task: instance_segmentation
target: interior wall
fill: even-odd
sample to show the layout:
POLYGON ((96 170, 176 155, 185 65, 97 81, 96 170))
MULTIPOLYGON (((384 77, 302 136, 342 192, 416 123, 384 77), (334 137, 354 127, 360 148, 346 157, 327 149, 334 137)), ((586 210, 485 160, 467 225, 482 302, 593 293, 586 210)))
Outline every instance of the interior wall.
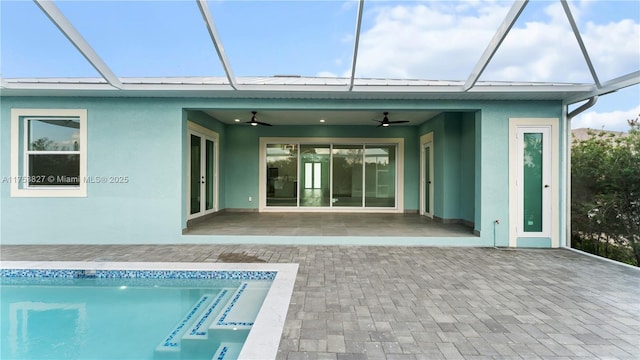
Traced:
POLYGON ((475 126, 475 119, 474 112, 447 112, 439 115, 422 125, 419 129, 419 136, 433 131, 434 137, 434 216, 445 221, 455 221, 462 220, 474 224, 476 207, 475 208, 476 188, 475 169, 476 165, 475 126))
POLYGON ((401 126, 386 128, 355 126, 302 126, 254 127, 242 124, 226 126, 226 143, 224 155, 226 163, 224 176, 226 180, 224 190, 226 194, 225 206, 229 209, 258 209, 259 169, 259 137, 288 137, 307 138, 311 137, 332 138, 386 138, 390 137, 403 138, 405 143, 404 160, 405 170, 404 191, 404 211, 415 212, 419 209, 419 185, 415 180, 419 175, 419 141, 416 135, 417 127, 401 126))
POLYGON ((475 139, 476 135, 475 116, 475 112, 465 112, 461 113, 460 144, 460 177, 461 181, 460 186, 460 218, 470 223, 475 223, 475 200, 476 198, 475 193, 476 189, 475 185, 476 177, 476 144, 475 139))
POLYGON ((445 220, 456 220, 461 218, 460 208, 461 196, 461 141, 460 137, 461 131, 461 113, 445 113, 443 121, 443 135, 441 140, 443 144, 442 165, 439 169, 443 172, 442 192, 442 204, 443 206, 441 218, 445 220))

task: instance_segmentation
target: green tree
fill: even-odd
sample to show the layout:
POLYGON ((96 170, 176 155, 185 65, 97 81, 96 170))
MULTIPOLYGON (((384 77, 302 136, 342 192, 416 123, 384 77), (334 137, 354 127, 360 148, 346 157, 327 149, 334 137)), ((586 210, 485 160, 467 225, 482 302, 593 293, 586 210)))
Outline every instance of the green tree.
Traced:
POLYGON ((30 150, 47 151, 54 150, 58 150, 58 149, 54 141, 47 138, 48 137, 42 137, 44 138, 39 138, 31 142, 30 150))
POLYGON ((574 247, 599 255, 638 266, 640 266, 640 124, 637 118, 629 121, 630 132, 625 136, 607 132, 591 132, 586 140, 574 141, 572 148, 572 238, 574 247))

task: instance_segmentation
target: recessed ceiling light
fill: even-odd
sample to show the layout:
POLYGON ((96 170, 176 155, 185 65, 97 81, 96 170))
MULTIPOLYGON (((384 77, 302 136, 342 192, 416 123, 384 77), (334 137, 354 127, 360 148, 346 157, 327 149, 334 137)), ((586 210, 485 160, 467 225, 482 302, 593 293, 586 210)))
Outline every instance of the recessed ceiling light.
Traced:
POLYGON ((325 121, 325 119, 320 119, 320 121, 319 119, 320 123, 324 123, 325 121))
POLYGON ((233 121, 237 122, 240 122, 240 119, 236 119, 233 121))

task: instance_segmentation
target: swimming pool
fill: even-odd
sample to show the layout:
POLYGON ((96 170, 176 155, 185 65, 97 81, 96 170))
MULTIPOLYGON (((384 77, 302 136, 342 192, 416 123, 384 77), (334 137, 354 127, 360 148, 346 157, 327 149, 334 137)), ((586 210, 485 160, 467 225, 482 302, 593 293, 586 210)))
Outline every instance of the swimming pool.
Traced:
POLYGON ((297 271, 297 264, 141 263, 84 262, 2 262, 1 317, 2 358, 17 358, 168 359, 264 359, 275 358, 297 271))

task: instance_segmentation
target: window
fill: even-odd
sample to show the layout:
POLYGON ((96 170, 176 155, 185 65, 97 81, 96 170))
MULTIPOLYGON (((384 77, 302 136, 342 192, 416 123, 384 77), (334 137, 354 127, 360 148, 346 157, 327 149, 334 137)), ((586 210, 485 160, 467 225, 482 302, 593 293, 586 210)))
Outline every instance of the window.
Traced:
POLYGON ((11 196, 18 197, 86 197, 86 125, 87 111, 82 109, 12 109, 12 132, 11 177, 9 181, 11 185, 11 196))

